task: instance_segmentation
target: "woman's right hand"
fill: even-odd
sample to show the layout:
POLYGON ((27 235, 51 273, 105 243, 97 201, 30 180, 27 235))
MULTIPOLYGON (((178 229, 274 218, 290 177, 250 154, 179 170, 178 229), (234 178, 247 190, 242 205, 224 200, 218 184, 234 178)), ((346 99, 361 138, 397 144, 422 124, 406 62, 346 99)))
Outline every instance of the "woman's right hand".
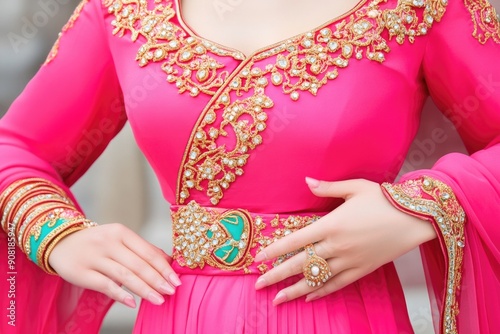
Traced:
POLYGON ((54 248, 49 257, 49 264, 63 279, 75 285, 100 292, 115 300, 133 308, 136 306, 134 297, 121 286, 125 287, 132 292, 158 306, 164 302, 163 294, 172 295, 181 283, 180 279, 170 266, 172 259, 162 250, 148 242, 124 225, 118 224, 105 224, 75 232, 63 238, 54 248))

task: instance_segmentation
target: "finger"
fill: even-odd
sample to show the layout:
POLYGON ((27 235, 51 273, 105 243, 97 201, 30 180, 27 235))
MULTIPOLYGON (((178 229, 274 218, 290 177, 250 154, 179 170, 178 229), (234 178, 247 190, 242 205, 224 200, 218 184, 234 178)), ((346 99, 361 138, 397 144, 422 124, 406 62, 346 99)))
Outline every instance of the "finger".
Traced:
POLYGON ((273 259, 281 255, 290 253, 304 247, 306 245, 322 240, 325 235, 325 225, 327 220, 331 218, 332 212, 311 224, 303 228, 275 241, 268 246, 264 248, 255 256, 254 260, 257 262, 273 259))
POLYGON ((81 285, 82 287, 94 290, 100 292, 104 294, 110 298, 119 302, 131 308, 136 308, 136 303, 134 298, 131 294, 121 287, 111 279, 100 273, 96 271, 88 271, 88 273, 81 273, 81 278, 85 283, 81 285))
POLYGON ((172 285, 149 264, 126 247, 123 247, 109 255, 111 259, 130 269, 144 281, 149 285, 155 288, 159 293, 172 295, 175 291, 174 285, 172 285))
POLYGON ((358 268, 352 268, 343 271, 335 275, 322 286, 306 296, 306 301, 312 301, 320 298, 339 290, 352 283, 364 276, 363 272, 358 268))
POLYGON ((292 285, 278 292, 276 296, 273 300, 273 305, 278 305, 295 299, 310 293, 313 293, 318 287, 312 287, 307 285, 305 278, 304 278, 292 285))
POLYGON ((316 196, 321 197, 331 197, 347 199, 353 195, 356 192, 364 185, 365 180, 359 179, 340 181, 335 181, 333 182, 316 180, 308 177, 306 177, 306 182, 311 190, 316 196))
POLYGON ((271 270, 259 277, 256 282, 255 287, 258 290, 268 286, 272 285, 289 277, 302 273, 304 264, 306 260, 306 255, 304 251, 301 251, 300 253, 283 262, 283 263, 275 267, 271 270))
POLYGON ((171 260, 170 256, 165 257, 166 254, 161 250, 148 242, 131 230, 126 230, 128 231, 122 240, 126 247, 136 254, 158 271, 161 275, 175 287, 180 286, 181 282, 178 276, 170 266, 171 260))
POLYGON ((156 305, 160 305, 164 303, 164 298, 150 286, 139 277, 132 271, 119 263, 109 259, 104 259, 96 266, 96 270, 107 277, 114 282, 118 282, 135 294, 147 300, 156 305))

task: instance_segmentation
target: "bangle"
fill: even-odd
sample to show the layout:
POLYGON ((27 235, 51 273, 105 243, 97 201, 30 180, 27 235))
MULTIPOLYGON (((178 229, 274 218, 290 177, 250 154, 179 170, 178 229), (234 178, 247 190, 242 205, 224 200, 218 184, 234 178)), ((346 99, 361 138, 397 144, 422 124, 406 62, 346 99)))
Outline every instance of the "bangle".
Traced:
POLYGON ((41 268, 48 274, 57 275, 57 272, 50 266, 49 262, 49 258, 52 251, 55 246, 65 237, 75 232, 88 228, 93 227, 98 225, 92 221, 88 221, 69 228, 61 233, 51 240, 51 241, 47 246, 43 254, 43 260, 41 264, 41 268))
POLYGON ((56 209, 34 223, 34 225, 27 232, 25 237, 24 251, 29 258, 38 265, 37 255, 39 248, 44 248, 46 244, 52 238, 65 229, 73 225, 78 221, 82 221, 86 219, 79 212, 61 209, 56 209))
POLYGON ((44 220, 50 219, 51 216, 60 212, 66 211, 71 212, 75 212, 75 217, 82 215, 77 211, 75 211, 74 207, 68 205, 64 205, 57 203, 51 203, 38 207, 34 213, 28 217, 21 227, 18 234, 18 243, 23 251, 26 252, 26 246, 29 241, 29 233, 25 233, 25 231, 29 231, 38 224, 42 224, 44 220))

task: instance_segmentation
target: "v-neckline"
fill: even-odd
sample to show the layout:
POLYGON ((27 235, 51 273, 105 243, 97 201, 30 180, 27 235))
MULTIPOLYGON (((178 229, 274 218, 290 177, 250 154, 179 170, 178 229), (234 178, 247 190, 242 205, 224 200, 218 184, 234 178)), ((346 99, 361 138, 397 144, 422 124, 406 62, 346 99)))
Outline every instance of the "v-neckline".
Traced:
POLYGON ((238 54, 238 59, 245 60, 253 57, 261 53, 292 40, 299 38, 311 32, 315 33, 331 25, 336 22, 340 21, 358 10, 371 0, 359 0, 355 6, 349 10, 322 24, 312 29, 287 38, 263 47, 256 50, 247 55, 243 52, 237 49, 219 43, 204 37, 191 28, 188 23, 184 20, 182 10, 182 0, 174 0, 175 8, 174 9, 180 25, 188 34, 204 42, 210 43, 218 47, 218 48, 234 54, 238 54))

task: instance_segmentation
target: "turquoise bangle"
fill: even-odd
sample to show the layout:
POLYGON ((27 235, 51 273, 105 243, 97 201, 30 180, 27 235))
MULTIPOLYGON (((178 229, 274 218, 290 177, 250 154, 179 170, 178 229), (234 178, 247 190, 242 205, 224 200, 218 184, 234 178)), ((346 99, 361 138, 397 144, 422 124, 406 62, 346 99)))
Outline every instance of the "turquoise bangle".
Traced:
POLYGON ((57 218, 53 225, 49 224, 54 220, 47 220, 40 228, 40 233, 37 239, 35 235, 31 235, 30 237, 29 257, 34 263, 38 265, 38 261, 37 256, 39 248, 43 241, 49 234, 51 232, 55 229, 67 223, 72 221, 71 219, 61 218, 57 218))

